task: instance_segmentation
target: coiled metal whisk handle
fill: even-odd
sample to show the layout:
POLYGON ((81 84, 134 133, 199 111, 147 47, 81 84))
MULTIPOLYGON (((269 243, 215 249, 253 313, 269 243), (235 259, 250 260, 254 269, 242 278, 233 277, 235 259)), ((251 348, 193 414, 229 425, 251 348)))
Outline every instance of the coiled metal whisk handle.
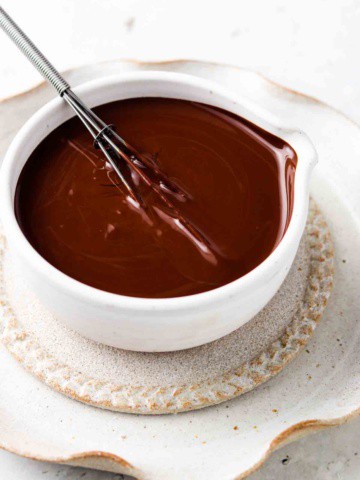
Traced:
POLYGON ((4 10, 0 5, 0 26, 7 34, 24 54, 35 67, 52 85, 56 90, 61 97, 65 91, 71 87, 60 74, 19 27, 4 10))

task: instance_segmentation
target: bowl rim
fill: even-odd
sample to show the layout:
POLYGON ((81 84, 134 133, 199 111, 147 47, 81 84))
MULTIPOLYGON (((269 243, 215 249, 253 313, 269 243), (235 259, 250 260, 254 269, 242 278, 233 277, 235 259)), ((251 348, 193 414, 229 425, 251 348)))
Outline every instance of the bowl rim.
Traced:
MULTIPOLYGON (((207 306, 246 292, 271 279, 274 274, 273 267, 282 261, 300 239, 304 224, 304 212, 307 212, 309 175, 317 160, 316 150, 307 136, 301 130, 282 127, 280 120, 269 112, 264 110, 258 105, 233 93, 215 82, 188 74, 158 71, 139 71, 112 75, 89 81, 78 86, 73 89, 80 97, 117 84, 140 81, 172 83, 193 86, 205 90, 209 90, 217 96, 224 98, 245 108, 250 116, 243 116, 271 131, 289 143, 297 153, 298 161, 295 174, 293 211, 287 230, 277 246, 265 260, 245 275, 227 284, 205 292, 180 297, 162 298, 146 298, 126 296, 105 291, 80 282, 59 270, 42 257, 29 242, 20 227, 15 217, 14 204, 10 181, 14 175, 13 171, 17 161, 17 157, 25 143, 40 123, 61 108, 66 112, 68 108, 59 96, 50 101, 31 116, 15 136, 7 151, 0 169, 0 198, 1 208, 0 215, 5 232, 34 269, 50 280, 60 289, 77 296, 78 300, 100 304, 107 307, 131 309, 143 312, 186 310, 207 306), (303 158, 292 142, 306 147, 307 153, 303 158)), ((127 98, 134 98, 130 94, 127 98)), ((32 150, 42 141, 40 140, 32 150)))

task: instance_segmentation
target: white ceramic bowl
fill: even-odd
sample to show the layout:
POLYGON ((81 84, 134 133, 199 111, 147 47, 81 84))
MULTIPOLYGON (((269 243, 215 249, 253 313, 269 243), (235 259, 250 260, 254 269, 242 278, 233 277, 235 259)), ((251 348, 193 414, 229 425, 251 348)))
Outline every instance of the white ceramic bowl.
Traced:
POLYGON ((86 337, 112 346, 139 351, 169 351, 197 346, 224 336, 247 322, 266 305, 280 287, 293 262, 305 225, 308 209, 308 190, 310 174, 316 162, 316 153, 310 141, 302 132, 281 127, 276 119, 259 107, 226 91, 218 85, 199 78, 181 74, 164 72, 138 72, 109 77, 90 82, 75 89, 76 93, 91 107, 121 99, 146 96, 178 98, 206 103, 223 108, 246 118, 288 142, 295 150, 299 157, 295 177, 294 206, 290 224, 281 242, 268 258, 252 271, 231 283, 211 291, 185 297, 166 299, 147 299, 128 297, 105 292, 81 283, 59 271, 39 255, 24 236, 16 220, 14 212, 14 194, 19 175, 29 156, 38 144, 54 129, 74 114, 59 97, 53 100, 32 116, 16 136, 5 157, 0 174, 0 215, 11 252, 29 286, 50 310, 63 322, 86 337))

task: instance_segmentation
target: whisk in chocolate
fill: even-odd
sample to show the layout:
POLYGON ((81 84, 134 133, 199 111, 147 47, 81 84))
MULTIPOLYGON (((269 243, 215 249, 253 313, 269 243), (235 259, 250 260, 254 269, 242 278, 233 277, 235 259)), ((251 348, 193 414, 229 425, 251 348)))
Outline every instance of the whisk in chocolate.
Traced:
POLYGON ((94 150, 87 133, 78 119, 71 119, 47 136, 32 154, 21 173, 16 191, 15 206, 18 222, 33 247, 51 264, 66 274, 88 285, 117 294, 149 298, 164 298, 195 294, 222 286, 246 274, 260 264, 280 242, 291 218, 297 157, 295 152, 287 143, 232 113, 207 105, 187 101, 161 98, 138 98, 109 103, 93 110, 107 122, 121 126, 121 134, 139 153, 131 158, 134 168, 124 165, 122 172, 139 196, 134 200, 100 151, 94 150))

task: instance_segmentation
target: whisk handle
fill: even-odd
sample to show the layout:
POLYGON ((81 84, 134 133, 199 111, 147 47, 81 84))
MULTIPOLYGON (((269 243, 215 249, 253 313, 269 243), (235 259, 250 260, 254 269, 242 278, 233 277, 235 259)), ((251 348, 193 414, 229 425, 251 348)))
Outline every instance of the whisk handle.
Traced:
POLYGON ((69 84, 65 80, 60 74, 20 28, 4 10, 0 5, 0 26, 11 39, 28 59, 42 75, 46 79, 49 81, 56 90, 61 97, 64 92, 70 88, 69 84))

